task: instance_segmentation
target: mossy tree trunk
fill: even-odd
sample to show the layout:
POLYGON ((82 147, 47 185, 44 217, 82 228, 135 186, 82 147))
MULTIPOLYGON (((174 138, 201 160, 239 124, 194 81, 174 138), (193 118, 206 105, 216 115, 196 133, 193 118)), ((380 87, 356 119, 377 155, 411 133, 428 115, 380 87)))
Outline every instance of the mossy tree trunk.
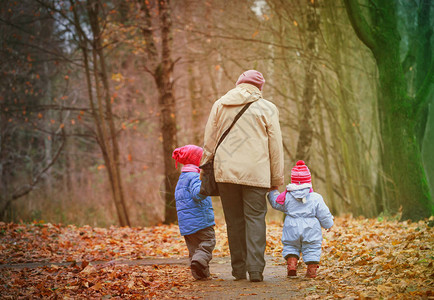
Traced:
MULTIPOLYGON (((372 51, 378 67, 379 79, 378 111, 380 126, 381 140, 380 145, 383 172, 382 183, 385 194, 381 196, 386 198, 384 211, 391 213, 396 213, 401 205, 403 209, 402 218, 417 220, 429 216, 433 211, 433 205, 426 178, 421 156, 421 150, 418 142, 416 126, 420 121, 419 111, 426 103, 428 84, 421 88, 416 97, 410 97, 407 92, 407 83, 404 77, 400 56, 400 35, 397 25, 397 3, 393 1, 378 1, 375 7, 371 3, 368 7, 373 22, 369 22, 363 13, 357 0, 344 0, 348 15, 352 25, 359 39, 372 51)), ((426 75, 427 80, 432 77, 432 68, 426 75)))

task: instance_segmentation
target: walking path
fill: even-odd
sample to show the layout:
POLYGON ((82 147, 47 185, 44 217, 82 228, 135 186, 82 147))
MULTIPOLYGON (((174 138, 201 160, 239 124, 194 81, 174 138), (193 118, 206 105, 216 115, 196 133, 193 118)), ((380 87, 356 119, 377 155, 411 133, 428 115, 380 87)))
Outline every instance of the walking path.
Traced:
POLYGON ((194 296, 205 299, 248 299, 277 299, 303 299, 304 293, 293 283, 297 282, 304 282, 304 285, 312 286, 313 281, 307 281, 301 276, 294 279, 288 279, 286 276, 286 269, 282 258, 277 258, 266 256, 266 267, 264 271, 264 282, 253 283, 247 280, 243 280, 235 281, 231 274, 230 258, 221 258, 213 259, 210 265, 210 269, 212 274, 212 280, 201 281, 197 281, 196 288, 189 296, 194 296))
MULTIPOLYGON (((211 261, 210 268, 212 276, 211 280, 203 280, 195 281, 191 290, 178 296, 185 299, 246 299, 247 296, 250 299, 290 299, 303 298, 312 286, 315 286, 315 280, 306 280, 303 275, 291 280, 286 277, 286 268, 281 258, 275 258, 270 256, 266 256, 266 267, 264 273, 264 282, 253 283, 248 280, 243 280, 235 281, 231 274, 230 257, 215 258, 211 261)), ((188 258, 150 258, 138 260, 91 261, 94 266, 107 264, 114 265, 120 264, 135 265, 188 265, 188 258)), ((0 264, 0 269, 10 268, 15 269, 29 269, 55 265, 58 266, 71 266, 75 262, 50 263, 52 262, 35 262, 33 263, 7 264, 0 264)), ((304 275, 304 269, 299 272, 304 275)), ((76 262, 76 264, 81 264, 81 262, 76 262)))

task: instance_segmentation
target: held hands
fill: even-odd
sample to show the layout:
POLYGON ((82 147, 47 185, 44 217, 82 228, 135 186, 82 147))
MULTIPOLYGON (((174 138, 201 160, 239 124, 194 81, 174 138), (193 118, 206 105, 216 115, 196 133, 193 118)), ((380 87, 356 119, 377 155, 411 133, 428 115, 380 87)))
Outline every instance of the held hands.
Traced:
POLYGON ((278 186, 271 186, 268 190, 265 196, 265 197, 268 201, 269 198, 269 194, 273 192, 278 192, 276 193, 280 192, 278 190, 278 186))

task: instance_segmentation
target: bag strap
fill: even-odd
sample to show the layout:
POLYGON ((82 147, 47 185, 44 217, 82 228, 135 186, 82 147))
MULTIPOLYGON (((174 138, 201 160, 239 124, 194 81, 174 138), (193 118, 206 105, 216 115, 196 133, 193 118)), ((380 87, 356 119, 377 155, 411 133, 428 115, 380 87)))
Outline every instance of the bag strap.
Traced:
POLYGON ((237 121, 248 108, 253 102, 250 102, 244 106, 237 114, 234 119, 232 123, 229 127, 223 134, 219 140, 215 148, 214 153, 215 154, 217 149, 219 146, 221 144, 237 121))

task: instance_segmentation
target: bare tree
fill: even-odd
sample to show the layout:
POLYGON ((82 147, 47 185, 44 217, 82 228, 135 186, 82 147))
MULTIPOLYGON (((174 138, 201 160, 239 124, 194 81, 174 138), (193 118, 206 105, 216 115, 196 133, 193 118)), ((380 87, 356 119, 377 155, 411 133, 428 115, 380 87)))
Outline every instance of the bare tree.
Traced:
POLYGON ((153 77, 159 93, 158 101, 160 112, 160 127, 162 138, 162 142, 164 165, 165 187, 165 223, 174 223, 177 219, 176 209, 174 193, 179 173, 174 167, 172 156, 173 151, 177 145, 177 135, 175 107, 175 99, 173 87, 173 71, 175 63, 172 58, 172 30, 171 9, 169 0, 162 0, 158 1, 158 16, 156 19, 158 26, 153 27, 152 9, 149 1, 138 0, 142 14, 144 24, 141 29, 146 43, 147 60, 145 64, 146 69, 153 77), (162 41, 157 45, 156 40, 162 41), (159 32, 155 29, 159 27, 159 32))
POLYGON ((120 226, 131 226, 125 201, 119 164, 119 148, 111 103, 111 93, 108 80, 107 69, 104 54, 103 38, 100 23, 100 15, 103 9, 101 3, 96 0, 88 0, 83 11, 87 13, 89 23, 91 30, 90 37, 86 32, 79 17, 79 11, 81 4, 70 0, 74 18, 73 24, 76 30, 79 40, 79 46, 82 51, 82 57, 84 65, 88 90, 89 102, 96 129, 96 133, 97 141, 103 155, 108 174, 113 198, 116 208, 120 226))

